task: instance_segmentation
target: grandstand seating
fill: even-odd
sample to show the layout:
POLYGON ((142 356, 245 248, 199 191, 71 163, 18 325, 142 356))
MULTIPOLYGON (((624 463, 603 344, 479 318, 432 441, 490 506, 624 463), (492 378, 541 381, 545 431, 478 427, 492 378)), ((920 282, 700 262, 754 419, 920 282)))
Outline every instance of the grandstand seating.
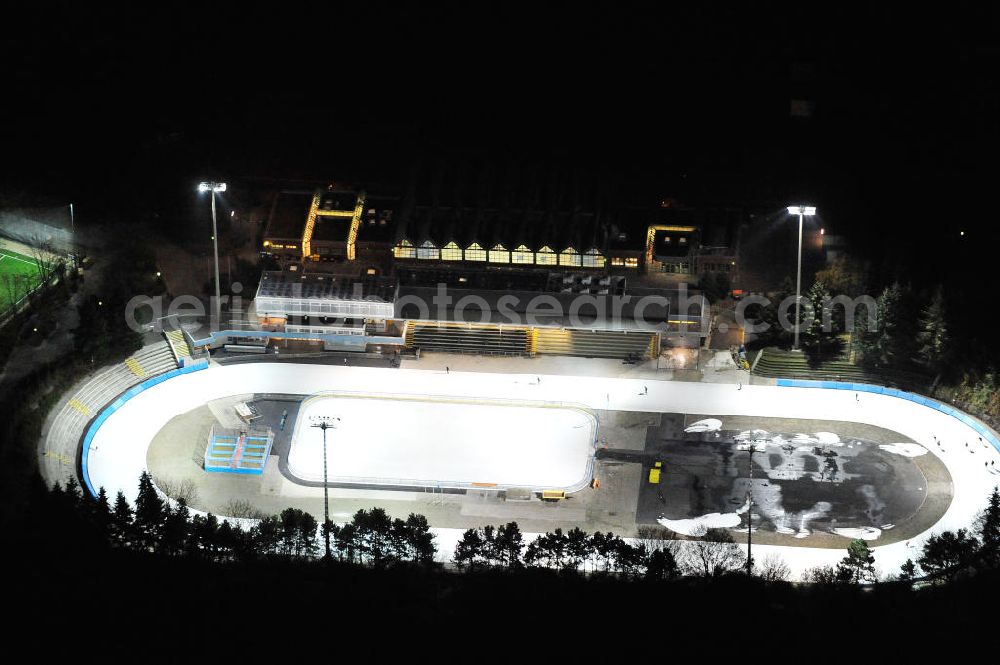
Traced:
POLYGON ((604 358, 648 358, 654 351, 654 334, 641 332, 606 331, 590 330, 566 330, 555 328, 537 328, 536 353, 541 354, 563 355, 604 358))
POLYGON ((456 353, 463 353, 509 355, 528 355, 530 351, 529 342, 529 332, 527 328, 516 326, 501 326, 438 322, 440 323, 412 323, 407 327, 406 338, 406 346, 432 351, 442 351, 456 353))
POLYGON ((175 369, 177 365, 166 341, 143 348, 125 361, 114 365, 94 375, 78 386, 53 419, 50 428, 44 435, 46 439, 45 450, 75 451, 89 421, 120 394, 145 379, 175 369))
POLYGON ((763 353, 753 369, 754 374, 766 377, 814 380, 840 381, 879 384, 891 384, 912 389, 926 389, 929 378, 910 372, 888 371, 874 373, 845 359, 827 360, 812 366, 804 353, 796 353, 767 348, 763 353))

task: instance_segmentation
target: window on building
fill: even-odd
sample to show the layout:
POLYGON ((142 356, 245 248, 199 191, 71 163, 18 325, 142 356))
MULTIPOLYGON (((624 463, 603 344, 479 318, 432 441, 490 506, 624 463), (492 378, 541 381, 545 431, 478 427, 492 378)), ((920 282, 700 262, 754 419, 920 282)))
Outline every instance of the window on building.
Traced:
POLYGON ((559 254, 559 265, 564 266, 581 266, 581 259, 579 253, 574 248, 569 247, 559 254))
POLYGON ((489 262, 494 263, 510 263, 510 258, 511 252, 507 250, 502 244, 496 244, 489 252, 489 262))
POLYGON ((464 257, 466 261, 487 261, 487 252, 477 243, 473 243, 464 251, 464 257))
POLYGON ((603 268, 605 265, 605 259, 601 253, 596 249, 592 249, 582 256, 582 263, 583 267, 596 268, 603 268))
POLYGON ((409 259, 416 258, 416 251, 412 244, 407 240, 403 239, 394 249, 394 257, 401 259, 409 259))
POLYGON ((462 251, 455 242, 450 242, 441 250, 441 256, 442 260, 451 261, 458 261, 462 260, 463 255, 462 251))
POLYGON ((536 254, 536 259, 535 261, 537 265, 557 265, 557 256, 551 248, 547 246, 543 246, 536 254))
POLYGON ((529 248, 524 245, 520 245, 512 252, 512 262, 516 264, 534 264, 534 253, 529 248))
POLYGON ((417 249, 417 259, 434 260, 440 260, 440 250, 429 240, 423 243, 420 248, 417 249))
POLYGON ((614 266, 623 266, 624 264, 624 259, 621 257, 612 257, 611 260, 611 265, 614 266))
POLYGON ((679 239, 679 243, 682 244, 687 244, 688 240, 687 237, 680 237, 679 239))
POLYGON ((638 257, 626 257, 625 260, 625 267, 630 268, 638 268, 638 257))

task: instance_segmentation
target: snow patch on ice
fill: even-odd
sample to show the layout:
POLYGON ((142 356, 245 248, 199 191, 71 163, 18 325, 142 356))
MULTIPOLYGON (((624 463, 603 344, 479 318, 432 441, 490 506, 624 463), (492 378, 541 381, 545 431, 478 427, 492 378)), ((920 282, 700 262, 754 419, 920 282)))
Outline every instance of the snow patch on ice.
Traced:
POLYGON ((827 445, 835 445, 841 443, 841 439, 836 433, 828 432, 817 432, 814 436, 818 442, 827 445))
POLYGON ((742 518, 736 513, 710 513, 696 518, 675 520, 661 518, 657 520, 659 524, 677 533, 689 536, 703 536, 710 528, 731 528, 739 526, 742 518))
POLYGON ((881 536, 882 530, 875 527, 863 527, 859 528, 837 528, 833 529, 834 533, 841 536, 852 539, 875 540, 881 536))
POLYGON ((927 454, 928 450, 924 447, 915 443, 895 443, 891 444, 883 444, 879 445, 880 449, 889 453, 901 455, 907 457, 917 457, 927 454))
POLYGON ((688 433, 701 432, 711 432, 720 431, 722 424, 721 420, 710 418, 698 421, 688 426, 684 431, 688 433))

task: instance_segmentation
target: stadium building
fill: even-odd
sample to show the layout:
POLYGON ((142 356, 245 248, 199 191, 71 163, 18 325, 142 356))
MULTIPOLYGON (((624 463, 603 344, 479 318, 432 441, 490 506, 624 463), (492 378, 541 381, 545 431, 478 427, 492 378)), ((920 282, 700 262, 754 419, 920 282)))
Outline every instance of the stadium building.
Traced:
POLYGON ((708 312, 684 299, 695 294, 678 286, 708 271, 736 274, 734 232, 739 226, 741 211, 687 209, 670 200, 649 208, 611 205, 599 197, 590 202, 533 187, 521 191, 455 186, 449 195, 439 181, 422 188, 411 184, 407 191, 376 193, 339 183, 311 190, 284 190, 275 196, 261 249, 281 270, 265 272, 254 302, 250 323, 277 336, 307 339, 328 349, 358 349, 372 343, 404 352, 422 350, 517 355, 555 354, 639 360, 656 356, 671 338, 699 339, 708 334, 708 312), (702 244, 706 232, 719 244, 702 244))

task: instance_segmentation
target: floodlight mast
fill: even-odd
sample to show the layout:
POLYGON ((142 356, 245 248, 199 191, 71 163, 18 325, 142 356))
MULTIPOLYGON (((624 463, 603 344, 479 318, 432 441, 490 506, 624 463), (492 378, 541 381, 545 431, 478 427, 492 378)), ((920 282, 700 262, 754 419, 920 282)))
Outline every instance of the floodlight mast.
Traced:
POLYGON ((317 422, 310 426, 322 429, 323 445, 323 479, 324 501, 324 520, 322 529, 323 531, 325 552, 324 556, 327 561, 331 560, 330 538, 329 527, 330 523, 329 514, 328 481, 327 468, 327 448, 326 433, 328 429, 335 429, 334 421, 340 421, 340 417, 319 417, 317 422))
POLYGON ((221 296, 219 267, 218 244, 218 238, 216 216, 216 194, 220 192, 225 192, 227 188, 226 182, 201 182, 198 186, 198 192, 211 192, 211 200, 214 256, 215 282, 215 301, 213 309, 213 314, 217 325, 221 325, 221 296))
POLYGON ((799 346, 800 310, 801 288, 802 251, 803 216, 814 216, 816 213, 816 206, 803 206, 787 206, 787 212, 791 215, 798 215, 798 242, 797 265, 795 316, 793 351, 799 351, 799 346))

